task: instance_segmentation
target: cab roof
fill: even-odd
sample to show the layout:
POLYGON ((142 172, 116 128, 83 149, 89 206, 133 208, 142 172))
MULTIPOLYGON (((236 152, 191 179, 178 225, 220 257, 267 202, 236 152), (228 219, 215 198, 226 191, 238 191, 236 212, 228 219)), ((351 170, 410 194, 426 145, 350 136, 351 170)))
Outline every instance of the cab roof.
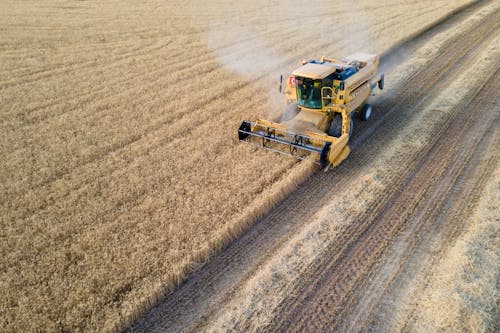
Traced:
POLYGON ((336 71, 336 67, 332 66, 332 64, 328 64, 314 63, 311 62, 304 65, 293 71, 292 75, 300 77, 304 77, 314 79, 322 79, 336 71))

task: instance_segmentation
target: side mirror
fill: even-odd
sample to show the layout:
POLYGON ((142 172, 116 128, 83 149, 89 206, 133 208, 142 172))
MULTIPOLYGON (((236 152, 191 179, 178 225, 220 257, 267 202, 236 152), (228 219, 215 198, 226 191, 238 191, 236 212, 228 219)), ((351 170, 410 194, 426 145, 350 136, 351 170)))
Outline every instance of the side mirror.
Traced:
POLYGON ((341 82, 340 85, 340 90, 343 91, 344 91, 345 87, 345 86, 344 82, 341 82))

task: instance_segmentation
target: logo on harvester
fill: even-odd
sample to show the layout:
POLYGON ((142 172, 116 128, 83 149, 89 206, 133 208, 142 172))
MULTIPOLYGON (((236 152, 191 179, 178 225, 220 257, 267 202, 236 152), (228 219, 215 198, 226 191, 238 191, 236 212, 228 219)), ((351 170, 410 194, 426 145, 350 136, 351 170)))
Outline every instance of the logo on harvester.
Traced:
POLYGON ((288 84, 294 86, 296 85, 296 81, 294 76, 291 75, 290 77, 289 75, 288 84))

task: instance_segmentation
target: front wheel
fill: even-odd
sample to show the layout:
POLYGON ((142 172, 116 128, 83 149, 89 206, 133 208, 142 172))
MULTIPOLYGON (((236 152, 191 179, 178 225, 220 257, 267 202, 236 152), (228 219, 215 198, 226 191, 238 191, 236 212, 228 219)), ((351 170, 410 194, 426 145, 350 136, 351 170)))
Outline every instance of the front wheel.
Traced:
POLYGON ((335 113, 332 120, 331 120, 328 132, 329 137, 330 136, 337 137, 341 137, 340 136, 342 132, 342 115, 338 113, 335 113))
MULTIPOLYGON (((329 136, 340 137, 342 133, 342 115, 338 113, 336 113, 331 121, 328 133, 329 136)), ((352 117, 350 117, 350 121, 349 136, 350 138, 352 136, 353 128, 354 125, 352 117)))
POLYGON ((359 118, 364 121, 368 121, 370 119, 372 112, 372 105, 368 104, 364 104, 359 114, 359 118))

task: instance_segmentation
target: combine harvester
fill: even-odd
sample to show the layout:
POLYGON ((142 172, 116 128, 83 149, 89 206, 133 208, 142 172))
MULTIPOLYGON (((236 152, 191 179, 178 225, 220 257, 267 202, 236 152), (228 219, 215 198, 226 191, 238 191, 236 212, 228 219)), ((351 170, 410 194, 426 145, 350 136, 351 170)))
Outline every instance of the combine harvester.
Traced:
POLYGON ((350 150, 347 144, 352 133, 353 127, 352 114, 357 113, 364 122, 370 118, 372 110, 371 105, 364 103, 376 87, 383 90, 384 82, 384 74, 377 74, 379 59, 377 55, 357 53, 341 60, 326 58, 306 61, 289 76, 286 86, 285 95, 288 105, 279 122, 258 119, 254 121, 243 121, 238 131, 239 140, 255 144, 264 148, 294 156, 301 159, 309 159, 311 155, 316 155, 314 161, 322 166, 325 171, 340 164, 348 155, 350 150))

